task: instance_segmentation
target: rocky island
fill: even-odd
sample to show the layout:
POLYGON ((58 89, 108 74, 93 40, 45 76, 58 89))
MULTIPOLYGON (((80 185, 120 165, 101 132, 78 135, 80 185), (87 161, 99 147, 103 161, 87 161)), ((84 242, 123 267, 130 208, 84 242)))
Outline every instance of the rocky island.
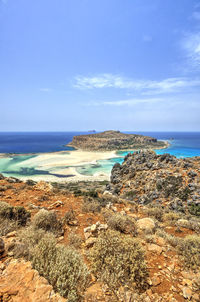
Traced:
POLYGON ((104 132, 85 135, 74 136, 72 141, 67 145, 73 147, 76 149, 91 151, 100 151, 123 150, 128 150, 135 149, 133 150, 146 149, 167 148, 167 142, 159 141, 155 138, 148 136, 141 135, 135 134, 128 134, 122 133, 119 131, 115 131, 111 130, 109 131, 104 131, 104 132))

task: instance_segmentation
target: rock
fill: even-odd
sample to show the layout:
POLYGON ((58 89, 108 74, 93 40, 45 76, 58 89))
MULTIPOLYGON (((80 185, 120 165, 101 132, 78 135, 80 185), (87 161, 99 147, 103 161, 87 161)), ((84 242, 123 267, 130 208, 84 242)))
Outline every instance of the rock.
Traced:
POLYGON ((65 302, 66 300, 58 294, 55 294, 51 285, 49 285, 47 280, 39 275, 39 274, 36 270, 32 269, 30 262, 26 262, 23 260, 14 260, 12 259, 4 270, 2 275, 0 275, 0 290, 2 301, 14 301, 18 302, 19 301, 28 302, 32 301, 43 302, 65 302))
POLYGON ((160 246, 164 246, 166 243, 167 242, 163 239, 165 238, 160 237, 156 237, 156 243, 160 246))
POLYGON ((149 231, 153 231, 155 227, 155 223, 154 223, 153 219, 149 218, 141 218, 143 219, 139 219, 136 224, 138 230, 147 231, 145 230, 149 231))
POLYGON ((95 237, 92 237, 88 238, 85 242, 85 246, 88 248, 92 247, 97 240, 95 237))
POLYGON ((95 224, 91 225, 90 229, 92 233, 96 232, 97 230, 97 226, 98 225, 95 224))
POLYGON ((48 207, 48 209, 51 209, 55 207, 59 207, 63 205, 64 203, 63 202, 58 200, 58 201, 55 202, 48 207))
POLYGON ((157 276, 153 276, 152 280, 151 278, 152 284, 154 286, 156 286, 160 284, 161 282, 160 278, 157 276))
POLYGON ((186 299, 190 299, 192 295, 192 292, 190 288, 188 287, 183 287, 182 289, 183 293, 183 297, 186 299))
POLYGON ((84 232, 85 240, 86 240, 92 236, 92 233, 90 232, 86 232, 85 234, 84 232))
POLYGON ((148 251, 154 252, 160 254, 162 253, 162 247, 159 246, 155 244, 148 244, 148 251))
POLYGON ((4 253, 5 249, 5 246, 4 241, 1 237, 0 240, 0 255, 4 253))

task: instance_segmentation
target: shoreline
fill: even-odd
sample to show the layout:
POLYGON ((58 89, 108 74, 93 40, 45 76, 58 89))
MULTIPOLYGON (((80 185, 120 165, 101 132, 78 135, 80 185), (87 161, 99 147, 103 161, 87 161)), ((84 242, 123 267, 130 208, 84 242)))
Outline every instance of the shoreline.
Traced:
MULTIPOLYGON (((113 159, 119 157, 123 158, 122 154, 118 154, 118 152, 124 152, 128 151, 132 152, 137 151, 142 149, 115 150, 111 151, 85 151, 80 149, 78 150, 71 150, 51 152, 39 153, 27 153, 23 154, 9 153, 8 154, 4 153, 0 154, 0 158, 11 158, 23 156, 34 156, 29 158, 28 158, 21 162, 14 163, 14 168, 19 170, 19 175, 13 176, 25 181, 29 179, 36 181, 61 182, 67 182, 90 181, 98 181, 109 180, 110 176, 110 172, 106 173, 105 171, 101 171, 97 172, 92 175, 81 174, 77 170, 78 167, 83 167, 89 165, 97 165, 99 160, 106 160, 113 159), (20 175, 20 169, 36 169, 41 172, 41 174, 37 173, 34 175, 20 175), (44 173, 43 175, 42 170, 44 173)), ((167 149, 170 145, 169 141, 165 141, 165 146, 158 149, 167 149)), ((159 150, 157 149, 150 148, 146 148, 149 150, 159 150)), ((5 171, 4 173, 5 176, 9 177, 5 171)))

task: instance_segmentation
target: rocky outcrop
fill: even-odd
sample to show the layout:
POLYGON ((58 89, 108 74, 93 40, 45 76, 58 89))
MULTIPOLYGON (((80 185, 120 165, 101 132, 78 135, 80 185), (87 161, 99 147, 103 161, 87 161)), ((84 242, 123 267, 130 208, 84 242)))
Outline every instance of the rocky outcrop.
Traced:
POLYGON ((42 302, 63 302, 67 300, 57 294, 55 294, 51 285, 49 285, 46 279, 40 276, 38 272, 31 267, 31 263, 23 260, 18 260, 14 259, 4 265, 3 262, 0 268, 0 301, 27 302, 33 301, 42 302))
POLYGON ((114 166, 111 173, 111 180, 110 191, 115 194, 119 195, 124 198, 134 201, 141 204, 147 204, 153 201, 160 202, 168 202, 172 210, 178 210, 183 211, 186 205, 193 207, 194 212, 200 205, 200 157, 197 157, 185 159, 177 159, 176 157, 169 154, 158 155, 153 151, 143 151, 132 154, 128 154, 121 165, 117 163, 114 166))
POLYGON ((104 131, 106 132, 84 135, 74 136, 72 142, 67 145, 75 148, 79 149, 91 151, 99 151, 120 150, 142 149, 155 148, 166 148, 166 143, 161 141, 157 141, 155 138, 147 136, 132 134, 126 134, 119 131, 104 131))

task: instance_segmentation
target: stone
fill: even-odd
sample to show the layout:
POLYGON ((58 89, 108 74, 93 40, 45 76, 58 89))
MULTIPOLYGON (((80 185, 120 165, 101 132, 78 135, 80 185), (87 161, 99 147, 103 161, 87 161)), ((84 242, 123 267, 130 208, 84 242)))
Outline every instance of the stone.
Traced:
POLYGON ((139 219, 136 224, 136 225, 138 229, 138 230, 147 231, 145 230, 149 231, 153 231, 154 227, 155 229, 155 224, 153 220, 154 219, 148 218, 141 218, 143 219, 139 219))
POLYGON ((31 301, 44 302, 66 302, 67 300, 54 292, 52 286, 48 284, 48 282, 45 278, 41 277, 37 271, 32 268, 31 263, 21 260, 12 259, 4 270, 3 274, 0 275, 0 300, 5 301, 20 301, 27 302, 31 301))
POLYGON ((154 252, 160 254, 162 253, 162 247, 159 246, 155 244, 148 244, 148 251, 154 252))
POLYGON ((4 241, 1 237, 0 240, 0 254, 3 254, 5 250, 5 246, 4 241))
POLYGON ((98 225, 94 224, 90 227, 90 229, 92 233, 96 232, 97 228, 97 226, 98 225))
POLYGON ((85 246, 88 248, 92 247, 97 240, 95 237, 92 237, 88 238, 85 242, 85 246))
POLYGON ((153 278, 151 280, 153 286, 156 286, 160 284, 161 282, 160 278, 157 276, 153 276, 153 278))
POLYGON ((182 289, 183 293, 183 297, 186 299, 190 299, 192 295, 192 292, 190 288, 188 287, 183 287, 182 289))

